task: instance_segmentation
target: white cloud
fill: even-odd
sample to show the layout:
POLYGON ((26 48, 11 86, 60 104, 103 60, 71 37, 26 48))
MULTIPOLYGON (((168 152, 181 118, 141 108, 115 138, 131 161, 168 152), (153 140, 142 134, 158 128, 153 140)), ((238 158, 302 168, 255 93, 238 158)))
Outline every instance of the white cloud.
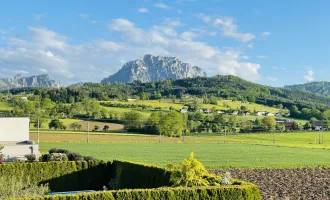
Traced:
POLYGON ((259 59, 268 59, 268 56, 260 55, 256 57, 259 59))
POLYGON ((201 13, 198 15, 196 16, 201 19, 206 23, 210 23, 212 20, 213 19, 209 16, 202 13, 201 13))
POLYGON ((265 37, 270 36, 272 34, 269 32, 264 32, 260 34, 262 35, 260 36, 265 37))
POLYGON ((158 8, 165 9, 169 9, 171 8, 167 5, 163 3, 156 3, 154 4, 153 5, 153 6, 158 8))
POLYGON ((146 8, 140 8, 139 7, 138 12, 143 13, 148 13, 150 11, 146 8))
MULTIPOLYGON (((184 62, 199 66, 206 71, 207 75, 226 74, 236 75, 251 81, 257 81, 260 77, 259 71, 261 67, 258 63, 246 62, 244 54, 238 50, 232 49, 224 49, 201 42, 197 41, 198 37, 216 34, 203 29, 192 29, 181 32, 177 30, 182 24, 179 19, 166 19, 162 24, 144 29, 140 28, 131 21, 126 19, 112 19, 107 25, 110 31, 118 33, 122 39, 112 40, 96 40, 88 42, 76 44, 70 44, 66 37, 46 28, 29 27, 26 36, 7 38, 7 45, 0 47, 0 61, 1 65, 13 70, 22 70, 32 74, 36 74, 36 72, 47 73, 53 78, 67 84, 84 81, 99 81, 120 69, 125 62, 139 58, 148 53, 155 55, 168 56, 176 56, 184 62)), ((14 72, 8 71, 0 71, 4 76, 12 76, 14 72)))
POLYGON ((253 49, 254 46, 253 43, 250 43, 246 46, 250 49, 253 49))
POLYGON ((222 29, 222 35, 231 38, 244 42, 248 42, 254 39, 255 37, 253 34, 249 33, 242 33, 238 32, 238 29, 236 24, 235 24, 233 19, 228 17, 218 17, 220 18, 216 18, 213 22, 213 25, 222 29))
POLYGON ((242 59, 246 59, 245 60, 249 59, 249 56, 244 55, 243 57, 242 55, 242 59))
POLYGON ((269 81, 274 82, 278 81, 278 78, 276 77, 267 76, 265 79, 269 81))
POLYGON ((309 82, 313 81, 314 79, 314 72, 312 70, 308 70, 306 74, 306 75, 303 76, 304 81, 309 82))
POLYGON ((45 16, 40 14, 36 14, 38 15, 34 15, 34 19, 37 21, 42 20, 44 17, 45 19, 45 16))

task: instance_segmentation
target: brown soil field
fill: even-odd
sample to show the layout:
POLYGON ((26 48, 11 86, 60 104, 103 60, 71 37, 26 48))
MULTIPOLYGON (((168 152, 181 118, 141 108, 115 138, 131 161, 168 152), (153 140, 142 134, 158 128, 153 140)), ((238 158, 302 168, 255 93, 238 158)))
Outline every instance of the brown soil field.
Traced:
MULTIPOLYGON (((124 125, 120 124, 110 123, 100 122, 94 121, 90 121, 89 124, 89 130, 91 131, 93 130, 95 125, 98 125, 100 127, 99 131, 103 130, 103 128, 106 124, 107 125, 110 127, 109 130, 111 132, 125 132, 124 125)), ((87 130, 88 122, 87 121, 77 122, 82 125, 81 130, 87 130)), ((67 130, 72 130, 69 125, 68 126, 67 130)))
MULTIPOLYGON (((317 200, 323 200, 330 199, 330 168, 318 167, 320 168, 312 168, 290 169, 229 169, 233 177, 239 179, 251 182, 257 185, 261 191, 262 199, 273 200, 295 200, 299 199, 304 200, 310 199, 317 200)), ((220 174, 225 172, 225 170, 213 170, 211 171, 220 174)))
MULTIPOLYGON (((151 135, 150 136, 146 135, 130 135, 126 133, 122 135, 118 134, 105 134, 90 132, 89 141, 94 142, 135 142, 133 143, 140 142, 159 142, 159 136, 151 135)), ((44 133, 40 134, 40 141, 49 142, 62 142, 66 141, 71 142, 82 142, 86 141, 87 134, 69 134, 53 133, 44 133)), ((224 140, 204 139, 206 138, 201 139, 197 138, 185 138, 183 142, 190 143, 198 143, 203 142, 203 143, 207 142, 212 143, 222 143, 224 140)), ((160 142, 182 142, 182 138, 176 138, 162 137, 160 142)), ((30 133, 30 139, 36 141, 37 139, 37 133, 30 133)), ((230 143, 236 142, 235 140, 230 143)))

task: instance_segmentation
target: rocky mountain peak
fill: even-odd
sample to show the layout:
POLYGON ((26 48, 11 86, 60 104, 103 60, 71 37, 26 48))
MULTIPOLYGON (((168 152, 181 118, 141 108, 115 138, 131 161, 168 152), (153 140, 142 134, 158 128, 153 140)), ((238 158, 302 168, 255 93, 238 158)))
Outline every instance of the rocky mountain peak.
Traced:
POLYGON ((170 57, 154 56, 150 54, 145 54, 142 58, 137 60, 128 62, 116 73, 102 80, 102 83, 106 83, 108 82, 112 83, 117 82, 132 82, 138 80, 143 82, 147 82, 160 80, 171 79, 191 78, 198 77, 205 77, 206 75, 200 67, 189 65, 191 64, 181 62, 178 58, 174 57, 170 57))

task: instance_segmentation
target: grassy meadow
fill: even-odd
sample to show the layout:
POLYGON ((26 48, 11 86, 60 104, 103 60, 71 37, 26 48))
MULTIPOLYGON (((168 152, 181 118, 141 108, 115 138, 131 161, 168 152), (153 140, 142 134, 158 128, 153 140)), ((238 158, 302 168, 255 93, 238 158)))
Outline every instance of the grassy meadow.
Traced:
POLYGON ((52 148, 62 148, 81 153, 85 155, 93 156, 100 159, 109 160, 119 159, 124 160, 130 160, 140 162, 164 165, 178 162, 189 156, 190 152, 194 152, 197 159, 201 161, 207 168, 259 168, 280 168, 304 166, 330 165, 330 157, 329 150, 321 149, 294 148, 290 147, 282 147, 246 144, 223 144, 211 143, 207 144, 199 143, 190 143, 186 144, 182 143, 110 143, 103 142, 81 143, 50 143, 46 142, 40 144, 40 148, 43 153, 52 148))

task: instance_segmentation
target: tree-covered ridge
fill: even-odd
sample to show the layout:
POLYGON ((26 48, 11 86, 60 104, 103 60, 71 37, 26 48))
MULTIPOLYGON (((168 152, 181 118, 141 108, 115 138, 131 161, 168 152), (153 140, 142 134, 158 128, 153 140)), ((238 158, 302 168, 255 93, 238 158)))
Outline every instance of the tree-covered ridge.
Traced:
POLYGON ((212 96, 225 99, 242 101, 247 102, 253 102, 269 106, 277 106, 281 104, 282 107, 289 108, 295 105, 300 110, 303 108, 316 108, 322 111, 330 108, 330 97, 318 95, 305 91, 294 90, 283 88, 276 88, 253 83, 234 76, 219 76, 191 78, 175 80, 167 80, 144 83, 135 80, 133 83, 121 84, 86 83, 82 86, 72 86, 65 88, 56 89, 52 88, 22 88, 9 90, 10 94, 29 93, 38 95, 42 98, 49 97, 53 102, 64 103, 69 103, 80 102, 87 97, 96 99, 100 101, 106 101, 110 99, 116 98, 120 100, 134 98, 143 100, 148 99, 173 98, 180 99, 187 95, 195 96, 204 98, 208 98, 212 96))
POLYGON ((320 82, 312 82, 304 84, 292 85, 285 86, 285 88, 288 88, 294 90, 299 90, 311 92, 311 93, 323 95, 330 96, 330 82, 324 81, 320 82))

